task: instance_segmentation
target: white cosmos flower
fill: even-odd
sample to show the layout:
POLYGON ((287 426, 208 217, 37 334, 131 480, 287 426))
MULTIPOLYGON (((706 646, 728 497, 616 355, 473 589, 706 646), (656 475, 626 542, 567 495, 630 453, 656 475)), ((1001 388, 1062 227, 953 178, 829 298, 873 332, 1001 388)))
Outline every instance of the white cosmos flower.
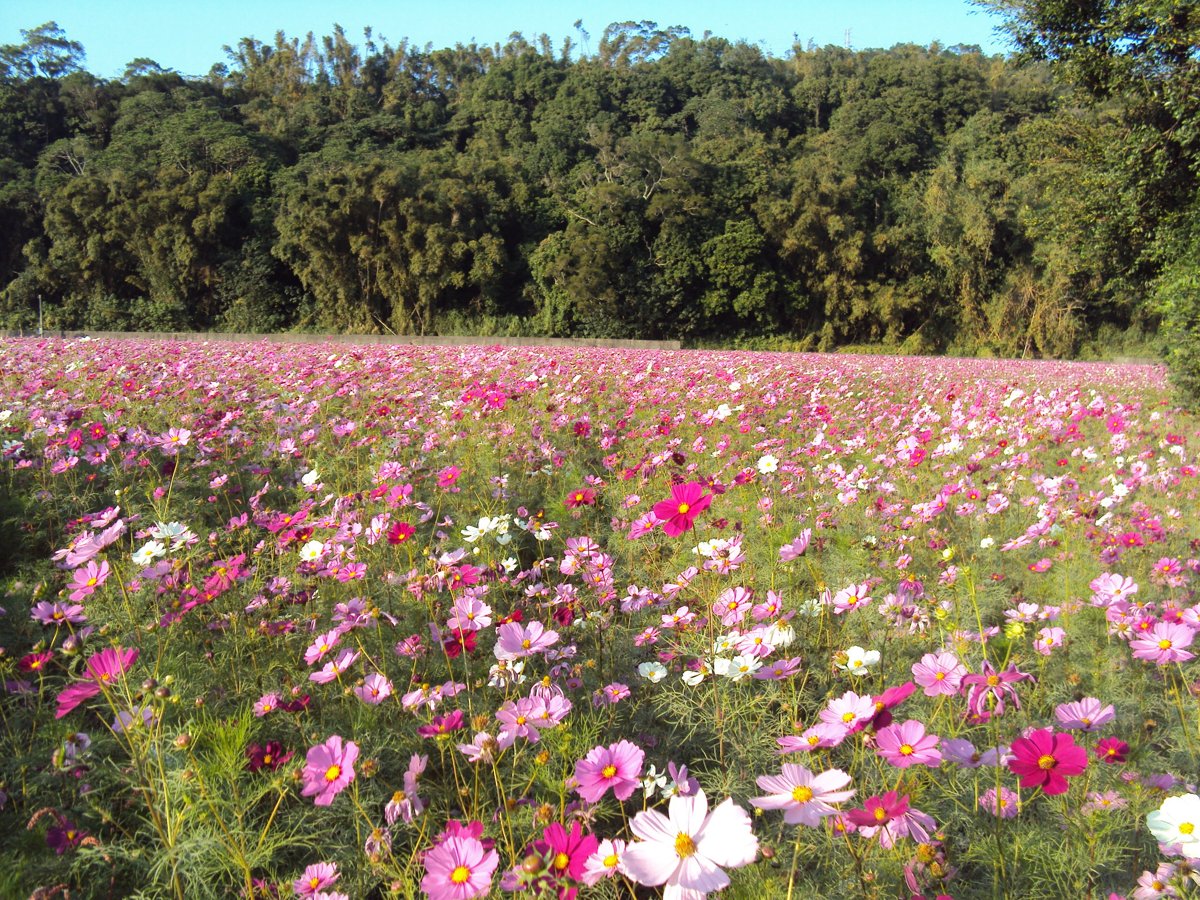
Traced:
POLYGON ((313 468, 301 478, 301 483, 306 487, 312 487, 318 483, 320 477, 317 469, 313 468))
POLYGON ((1184 857, 1191 858, 1200 856, 1200 796, 1190 793, 1165 799, 1159 809, 1147 815, 1147 825, 1159 842, 1166 845, 1179 844, 1184 857))
POLYGON ((654 661, 642 662, 638 667, 638 671, 639 675, 652 683, 656 683, 665 678, 668 673, 667 667, 658 662, 654 661))
POLYGON ((757 468, 760 473, 765 475, 773 473, 778 470, 778 459, 774 456, 770 454, 766 454, 757 461, 757 468))
POLYGON ((845 651, 846 663, 836 663, 837 667, 855 675, 864 675, 868 674, 870 667, 877 665, 880 660, 880 652, 876 650, 867 651, 858 646, 852 646, 845 651))
POLYGON ((311 540, 301 547, 299 554, 301 560, 305 562, 313 562, 320 558, 324 549, 324 543, 318 540, 311 540))
POLYGON ((151 540, 146 543, 134 553, 132 555, 132 559, 135 564, 141 566, 148 566, 152 561, 165 555, 166 551, 165 547, 162 543, 151 540))

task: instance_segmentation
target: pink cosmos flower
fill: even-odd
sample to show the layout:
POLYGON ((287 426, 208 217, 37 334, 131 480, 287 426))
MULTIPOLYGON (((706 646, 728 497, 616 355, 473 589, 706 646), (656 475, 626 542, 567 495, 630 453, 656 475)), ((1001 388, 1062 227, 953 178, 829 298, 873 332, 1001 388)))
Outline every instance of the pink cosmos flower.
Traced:
POLYGON ((329 806, 337 795, 355 779, 354 763, 359 753, 359 746, 353 742, 344 742, 340 736, 334 734, 324 742, 309 749, 303 774, 304 784, 301 796, 313 796, 316 806, 329 806))
POLYGON ((424 854, 425 873, 420 886, 431 900, 470 900, 484 896, 490 892, 494 873, 499 863, 499 857, 494 849, 486 849, 480 840, 472 836, 458 835, 445 838, 424 854))
POLYGON ((752 831, 750 817, 729 798, 710 813, 703 790, 691 796, 672 796, 666 815, 653 810, 639 811, 630 824, 631 832, 641 840, 627 846, 622 862, 629 877, 639 884, 649 886, 664 885, 664 900, 695 900, 729 885, 731 880, 721 867, 735 868, 751 864, 757 855, 758 842, 752 831))
POLYGON ((834 614, 841 615, 864 607, 872 603, 869 584, 863 583, 845 588, 837 592, 832 599, 831 603, 834 614))
POLYGON ((1004 672, 997 672, 990 662, 985 659, 980 675, 967 675, 962 678, 960 689, 966 690, 969 711, 977 717, 990 712, 997 716, 1002 715, 1006 707, 1006 700, 1010 700, 1017 709, 1021 708, 1016 689, 1011 685, 1021 681, 1037 681, 1031 674, 1020 672, 1013 663, 1004 672))
POLYGON ((114 683, 127 672, 139 655, 139 650, 131 648, 110 647, 93 654, 85 664, 84 682, 71 685, 58 694, 56 718, 62 718, 86 700, 99 694, 104 686, 114 683))
POLYGON ((785 811, 784 821, 788 824, 799 824, 815 827, 826 817, 837 814, 838 810, 832 805, 846 800, 854 796, 855 790, 843 790, 852 780, 848 774, 838 769, 829 770, 816 775, 802 765, 784 763, 778 776, 759 776, 756 780, 758 787, 771 793, 749 800, 752 805, 761 809, 781 809, 785 811))
POLYGON ((322 669, 317 672, 310 673, 309 680, 318 683, 328 683, 334 681, 352 665, 360 655, 358 651, 347 648, 342 651, 336 659, 325 664, 322 669))
POLYGON ((526 626, 518 622, 505 623, 497 629, 498 640, 494 648, 494 654, 498 660, 513 660, 533 655, 544 651, 554 644, 559 638, 558 632, 546 629, 540 622, 532 621, 526 626))
POLYGON ((306 650, 304 656, 305 664, 312 665, 321 659, 338 644, 342 636, 342 631, 336 628, 318 636, 306 650))
POLYGON ((806 551, 811 540, 812 533, 811 529, 804 529, 798 537, 794 539, 791 543, 780 548, 779 557, 781 562, 789 562, 803 555, 806 551))
POLYGON ((989 789, 980 796, 979 801, 980 807, 990 812, 995 816, 1008 819, 1016 817, 1019 810, 1019 796, 1013 791, 1005 787, 1001 787, 999 793, 994 787, 989 789))
POLYGON ((689 482, 682 485, 671 485, 671 499, 657 503, 653 508, 653 513, 662 523, 664 533, 671 537, 679 536, 686 530, 693 527, 693 523, 700 513, 709 507, 713 496, 704 493, 704 486, 698 482, 689 482))
POLYGON ((738 626, 753 603, 753 593, 742 586, 736 586, 725 591, 718 597, 712 608, 715 615, 719 617, 723 625, 730 627, 738 626))
POLYGON ((40 624, 46 626, 56 626, 66 624, 81 624, 86 622, 86 615, 81 605, 58 602, 51 603, 46 601, 40 601, 31 610, 31 618, 40 624))
POLYGON ((587 886, 593 886, 601 880, 612 876, 619 872, 623 872, 622 858, 626 848, 626 841, 618 839, 613 840, 605 839, 600 841, 596 849, 586 860, 583 872, 579 880, 587 886))
POLYGON ((943 758, 937 747, 939 740, 938 736, 926 734, 924 725, 920 721, 911 719, 901 724, 891 724, 876 734, 877 754, 897 768, 907 768, 913 765, 938 766, 943 758))
POLYGON ((781 748, 778 752, 782 754, 794 752, 809 752, 838 746, 850 733, 850 729, 839 721, 832 723, 822 722, 805 730, 798 736, 791 735, 777 738, 777 742, 781 748))
POLYGON ((640 785, 641 774, 645 754, 641 748, 625 739, 607 747, 596 747, 575 764, 575 778, 578 783, 577 791, 584 800, 595 804, 611 786, 615 798, 621 801, 628 799, 640 785))
POLYGON ((1149 660, 1161 666, 1176 662, 1186 662, 1196 655, 1184 649, 1192 644, 1196 633, 1190 628, 1182 624, 1164 621, 1156 623, 1148 634, 1129 642, 1135 658, 1149 660))
POLYGON ((378 705, 388 698, 392 693, 393 687, 390 681, 384 676, 378 673, 372 673, 364 678, 363 684, 355 687, 354 692, 362 701, 370 705, 378 705))
POLYGON ((98 566, 94 560, 89 560, 86 564, 73 572, 73 582, 67 586, 71 591, 69 599, 76 602, 82 601, 95 592, 98 587, 104 584, 110 574, 110 569, 107 561, 101 561, 98 566))
POLYGON ((1055 648, 1062 646, 1066 632, 1061 626, 1041 627, 1034 642, 1034 649, 1045 656, 1049 656, 1055 648))
POLYGON ((833 700, 819 713, 819 717, 822 722, 840 725, 852 731, 858 724, 868 722, 873 718, 876 712, 876 707, 871 696, 860 696, 849 690, 840 697, 833 700))
POLYGON ((1013 741, 1011 749, 1014 757, 1008 764, 1009 769, 1020 777, 1021 786, 1030 788, 1041 787, 1047 795, 1064 794, 1068 788, 1067 777, 1077 775, 1087 767, 1088 761, 1086 750, 1076 744, 1072 736, 1065 733, 1055 733, 1050 729, 1039 729, 1022 738, 1013 741))
POLYGON ((469 594, 456 596, 453 615, 445 624, 448 631, 476 631, 489 626, 492 622, 491 614, 492 608, 476 596, 469 594))
POLYGON ((924 692, 926 697, 935 697, 943 694, 948 696, 958 694, 962 679, 967 672, 966 668, 953 653, 943 652, 941 653, 927 653, 917 662, 912 663, 912 678, 924 692))
POLYGON ((1055 714, 1061 726, 1068 729, 1090 732, 1095 731, 1115 718, 1115 711, 1112 705, 1102 706, 1099 699, 1088 697, 1078 701, 1061 704, 1055 709, 1055 714))
POLYGON ((302 876, 293 882, 293 887, 296 895, 302 897, 310 897, 324 890, 335 883, 340 878, 336 863, 321 862, 307 866, 302 876))

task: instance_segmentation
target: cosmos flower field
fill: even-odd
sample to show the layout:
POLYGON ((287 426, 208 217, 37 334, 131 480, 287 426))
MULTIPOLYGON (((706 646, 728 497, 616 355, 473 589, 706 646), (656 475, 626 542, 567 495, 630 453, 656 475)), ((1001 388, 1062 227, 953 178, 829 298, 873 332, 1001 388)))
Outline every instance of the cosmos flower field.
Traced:
POLYGON ((0 343, 0 897, 157 897, 469 898, 1166 897, 1196 894, 1200 853, 1200 673, 1193 658, 1199 629, 1196 420, 1173 408, 1159 368, 1095 364, 572 348, 406 347, 11 340, 0 343))

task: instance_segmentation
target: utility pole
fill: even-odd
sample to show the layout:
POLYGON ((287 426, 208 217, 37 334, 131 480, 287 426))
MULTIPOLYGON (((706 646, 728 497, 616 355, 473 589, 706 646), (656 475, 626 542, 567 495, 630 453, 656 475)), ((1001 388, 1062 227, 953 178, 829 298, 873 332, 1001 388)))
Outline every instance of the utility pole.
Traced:
POLYGON ((42 296, 39 292, 38 298, 39 314, 38 323, 39 321, 38 330, 38 336, 43 337, 43 313, 42 296))

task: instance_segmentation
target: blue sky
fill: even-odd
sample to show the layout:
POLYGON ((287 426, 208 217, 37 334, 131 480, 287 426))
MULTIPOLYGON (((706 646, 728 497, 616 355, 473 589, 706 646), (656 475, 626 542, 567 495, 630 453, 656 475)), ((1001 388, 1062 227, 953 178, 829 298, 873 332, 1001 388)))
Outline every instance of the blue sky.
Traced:
POLYGON ((545 31, 558 46, 564 36, 575 35, 572 23, 581 18, 594 46, 609 22, 652 20, 660 26, 684 25, 698 38, 706 30, 732 40, 744 39, 779 57, 787 54, 796 36, 802 43, 843 44, 847 30, 853 48, 886 47, 898 42, 958 44, 977 44, 990 53, 1005 53, 1009 47, 995 32, 996 19, 963 0, 792 0, 721 2, 710 0, 562 0, 558 2, 449 0, 373 0, 343 4, 305 0, 158 0, 151 2, 80 0, 0 0, 0 43, 20 43, 20 31, 54 20, 87 50, 87 69, 103 77, 119 77, 128 61, 145 56, 186 75, 204 75, 214 63, 226 61, 222 48, 248 35, 269 42, 280 28, 290 36, 330 34, 334 22, 340 23, 350 38, 360 40, 364 26, 394 43, 405 37, 418 45, 451 46, 458 42, 503 43, 511 32, 520 31, 529 39, 545 31))

